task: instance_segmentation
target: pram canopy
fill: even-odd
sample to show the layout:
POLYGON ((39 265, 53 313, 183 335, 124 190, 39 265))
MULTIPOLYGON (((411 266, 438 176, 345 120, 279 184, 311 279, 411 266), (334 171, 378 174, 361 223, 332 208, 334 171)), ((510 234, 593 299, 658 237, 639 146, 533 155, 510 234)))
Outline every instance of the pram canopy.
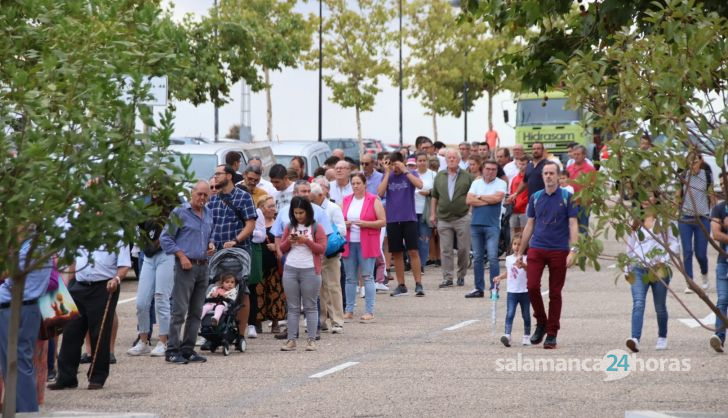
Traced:
POLYGON ((216 282, 220 274, 227 273, 235 275, 236 279, 240 282, 248 277, 250 272, 250 257, 247 251, 241 248, 235 247, 218 250, 211 258, 209 264, 209 283, 216 282))

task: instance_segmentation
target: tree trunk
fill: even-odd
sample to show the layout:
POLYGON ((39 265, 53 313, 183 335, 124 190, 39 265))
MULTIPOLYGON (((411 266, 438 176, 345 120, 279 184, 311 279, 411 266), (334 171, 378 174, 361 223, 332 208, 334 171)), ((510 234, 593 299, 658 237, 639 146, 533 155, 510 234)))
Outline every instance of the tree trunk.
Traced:
POLYGON ((438 141, 438 137, 437 118, 437 114, 433 112, 432 115, 433 135, 433 141, 438 141))
POLYGON ((355 106, 356 121, 357 131, 357 137, 359 149, 359 152, 360 158, 362 154, 363 156, 364 151, 363 140, 362 136, 361 123, 360 114, 360 110, 359 106, 355 106))
POLYGON ((493 129, 493 95, 492 90, 486 90, 486 92, 488 96, 488 113, 487 118, 489 131, 493 129))
POLYGON ((15 417, 16 409, 17 379, 17 370, 18 364, 17 359, 18 341, 21 311, 26 277, 24 276, 17 278, 13 278, 13 285, 11 291, 11 308, 10 322, 8 326, 7 359, 7 368, 5 384, 5 390, 3 406, 3 417, 15 417))
POLYGON ((270 82, 270 71, 268 68, 264 68, 264 78, 266 86, 265 90, 266 92, 267 116, 267 136, 269 141, 273 141, 273 130, 272 107, 271 89, 270 82))

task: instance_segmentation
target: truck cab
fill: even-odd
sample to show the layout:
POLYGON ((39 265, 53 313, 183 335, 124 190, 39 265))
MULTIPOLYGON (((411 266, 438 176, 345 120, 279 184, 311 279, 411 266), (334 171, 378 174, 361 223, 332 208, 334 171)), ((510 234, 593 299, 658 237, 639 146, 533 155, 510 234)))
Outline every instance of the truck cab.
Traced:
POLYGON ((587 147, 587 156, 591 158, 594 154, 594 136, 584 126, 584 117, 582 109, 574 110, 566 108, 567 98, 564 93, 553 91, 539 94, 532 93, 522 94, 517 97, 515 135, 516 133, 516 143, 521 144, 528 150, 534 142, 541 142, 544 146, 545 150, 556 156, 560 157, 564 162, 568 159, 567 150, 567 144, 574 142, 587 147))

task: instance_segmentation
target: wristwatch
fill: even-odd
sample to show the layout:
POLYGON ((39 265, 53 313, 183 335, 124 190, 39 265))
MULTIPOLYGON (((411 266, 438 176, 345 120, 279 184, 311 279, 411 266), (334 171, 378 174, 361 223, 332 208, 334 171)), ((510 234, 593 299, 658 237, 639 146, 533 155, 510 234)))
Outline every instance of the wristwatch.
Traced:
POLYGON ((575 253, 579 252, 578 251, 576 247, 571 247, 570 250, 570 252, 575 253))

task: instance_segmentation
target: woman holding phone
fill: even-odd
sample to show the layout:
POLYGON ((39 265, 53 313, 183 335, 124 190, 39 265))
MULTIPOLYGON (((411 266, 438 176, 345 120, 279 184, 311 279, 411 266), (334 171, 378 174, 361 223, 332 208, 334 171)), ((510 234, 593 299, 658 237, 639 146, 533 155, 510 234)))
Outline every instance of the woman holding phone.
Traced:
POLYGON ((281 350, 285 351, 295 351, 302 303, 307 323, 308 338, 305 351, 315 351, 316 326, 310 326, 319 322, 317 302, 321 285, 321 275, 322 257, 325 252, 327 244, 327 237, 322 226, 315 223, 313 207, 309 201, 299 196, 295 196, 291 201, 289 210, 290 224, 285 228, 280 246, 281 251, 287 254, 282 278, 287 304, 287 325, 288 340, 281 350))

